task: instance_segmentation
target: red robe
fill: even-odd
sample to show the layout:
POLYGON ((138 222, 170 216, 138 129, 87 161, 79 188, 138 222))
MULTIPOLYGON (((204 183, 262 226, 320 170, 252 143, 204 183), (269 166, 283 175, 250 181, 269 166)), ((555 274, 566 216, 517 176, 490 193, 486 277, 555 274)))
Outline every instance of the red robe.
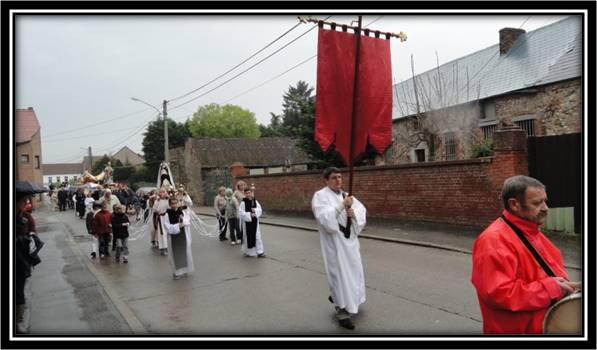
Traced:
MULTIPOLYGON (((471 282, 476 288, 483 320, 483 331, 487 334, 542 334, 542 325, 545 314, 552 302, 561 298, 565 295, 555 280, 547 275, 513 230, 499 217, 477 237, 473 247, 472 256, 473 263, 471 282)), ((521 229, 529 241, 556 275, 568 279, 560 252, 539 230, 537 224, 517 217, 504 210, 503 215, 511 222, 521 229)))

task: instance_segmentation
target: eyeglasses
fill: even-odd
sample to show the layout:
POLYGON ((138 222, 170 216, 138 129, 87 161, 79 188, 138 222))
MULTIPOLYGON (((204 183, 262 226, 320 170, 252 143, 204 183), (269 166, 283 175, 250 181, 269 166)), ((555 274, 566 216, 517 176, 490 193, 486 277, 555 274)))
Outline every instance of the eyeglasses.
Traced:
POLYGON ((342 176, 340 175, 336 175, 338 176, 330 176, 330 179, 333 180, 338 179, 342 179, 342 176))

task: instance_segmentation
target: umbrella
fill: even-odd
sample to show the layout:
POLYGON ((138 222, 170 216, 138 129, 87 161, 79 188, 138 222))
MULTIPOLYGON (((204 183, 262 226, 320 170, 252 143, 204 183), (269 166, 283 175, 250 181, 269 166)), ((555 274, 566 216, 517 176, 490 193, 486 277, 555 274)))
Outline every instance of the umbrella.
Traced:
POLYGON ((15 185, 15 189, 18 195, 32 195, 49 191, 47 190, 35 183, 28 181, 16 181, 15 185))

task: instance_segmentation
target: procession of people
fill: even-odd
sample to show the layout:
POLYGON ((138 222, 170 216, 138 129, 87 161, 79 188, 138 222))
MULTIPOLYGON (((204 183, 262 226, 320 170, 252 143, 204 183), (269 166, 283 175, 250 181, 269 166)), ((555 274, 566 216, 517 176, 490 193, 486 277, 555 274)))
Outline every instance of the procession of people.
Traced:
MULTIPOLYGON (((579 283, 570 281, 563 264, 560 250, 537 228, 544 222, 548 211, 545 186, 535 179, 525 176, 513 176, 504 182, 501 195, 504 207, 503 214, 477 237, 472 252, 472 284, 476 290, 483 320, 483 332, 490 334, 535 334, 543 332, 543 322, 547 311, 555 303, 581 288, 579 283)), ((188 277, 194 270, 194 259, 191 247, 193 232, 198 230, 194 222, 193 202, 183 185, 176 186, 168 165, 163 163, 160 167, 156 190, 139 196, 143 212, 127 213, 127 208, 109 188, 102 189, 95 200, 92 192, 76 191, 75 198, 77 215, 86 219, 87 229, 94 237, 91 259, 105 260, 111 256, 110 242, 115 262, 128 264, 135 252, 128 251, 132 225, 141 217, 139 225, 149 237, 149 246, 168 259, 174 280, 188 277)), ((356 327, 352 319, 366 300, 365 274, 361 257, 359 237, 367 222, 367 209, 358 199, 344 191, 342 170, 329 166, 323 172, 324 187, 314 193, 311 202, 312 213, 318 228, 320 245, 329 293, 321 292, 333 306, 336 320, 341 327, 352 331, 356 327)), ((220 187, 214 201, 214 209, 218 224, 213 226, 212 237, 239 247, 241 257, 266 258, 260 224, 263 208, 255 196, 255 187, 238 180, 235 192, 230 188, 220 187)), ((32 216, 20 209, 17 215, 17 235, 21 240, 35 235, 35 224, 32 216)), ((22 288, 24 281, 30 274, 31 258, 24 248, 18 248, 19 257, 17 287, 22 288)), ((19 198, 19 209, 28 196, 22 194, 19 198)), ((24 296, 20 291, 18 303, 24 303, 24 296)))

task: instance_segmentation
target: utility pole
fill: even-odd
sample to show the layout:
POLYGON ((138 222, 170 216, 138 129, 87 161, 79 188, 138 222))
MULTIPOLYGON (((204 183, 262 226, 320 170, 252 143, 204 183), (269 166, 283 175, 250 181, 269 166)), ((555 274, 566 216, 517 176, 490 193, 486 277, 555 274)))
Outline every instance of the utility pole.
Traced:
POLYGON ((163 100, 163 109, 164 129, 164 147, 165 155, 164 160, 169 163, 168 140, 168 133, 167 112, 167 100, 163 100))
POLYGON ((91 172, 93 162, 92 161, 92 153, 91 146, 88 147, 89 164, 89 172, 91 172))

